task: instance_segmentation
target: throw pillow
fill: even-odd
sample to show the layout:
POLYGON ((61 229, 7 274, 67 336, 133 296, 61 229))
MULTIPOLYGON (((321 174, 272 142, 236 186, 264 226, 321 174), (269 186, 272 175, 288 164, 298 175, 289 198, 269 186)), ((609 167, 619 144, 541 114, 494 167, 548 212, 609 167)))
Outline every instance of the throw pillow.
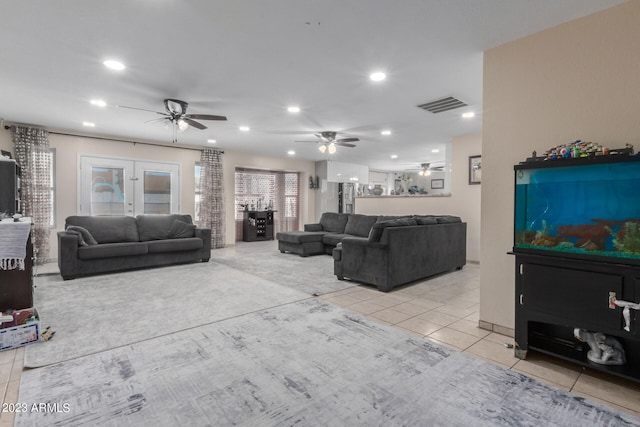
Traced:
POLYGON ((77 236, 78 244, 80 246, 89 246, 83 238, 82 235, 79 231, 67 229, 66 232, 77 236))
POLYGON ((66 230, 67 231, 72 230, 80 233, 87 245, 95 245, 99 244, 97 242, 91 234, 86 228, 78 226, 68 226, 66 230))
POLYGON ((172 224, 169 230, 169 238, 185 238, 194 237, 195 231, 196 226, 194 224, 190 224, 179 220, 175 220, 172 224))
POLYGON ((373 225, 369 234, 369 242, 379 242, 381 238, 383 232, 385 228, 391 227, 412 226, 417 225, 416 220, 409 218, 399 218, 399 219, 387 221, 378 222, 373 225))

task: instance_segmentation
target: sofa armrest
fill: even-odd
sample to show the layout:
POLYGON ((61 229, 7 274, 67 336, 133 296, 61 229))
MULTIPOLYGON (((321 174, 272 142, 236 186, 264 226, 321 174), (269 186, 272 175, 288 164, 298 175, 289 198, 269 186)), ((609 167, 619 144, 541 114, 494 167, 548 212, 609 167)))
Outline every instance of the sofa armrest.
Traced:
POLYGON ((79 246, 78 241, 78 235, 64 231, 60 231, 57 233, 58 241, 58 266, 62 277, 66 280, 75 278, 78 267, 78 250, 79 246))
POLYGON ((304 231, 314 232, 318 232, 323 231, 323 226, 321 224, 317 223, 318 224, 305 224, 304 227, 304 231))
POLYGON ((342 239, 341 267, 340 268, 341 275, 356 281, 360 281, 364 283, 378 284, 381 290, 388 291, 385 286, 388 281, 389 267, 389 245, 378 242, 370 242, 366 239, 358 237, 346 237, 342 239))
POLYGON ((211 254, 211 229, 196 228, 194 231, 194 236, 203 240, 202 257, 202 261, 205 262, 209 261, 211 254))

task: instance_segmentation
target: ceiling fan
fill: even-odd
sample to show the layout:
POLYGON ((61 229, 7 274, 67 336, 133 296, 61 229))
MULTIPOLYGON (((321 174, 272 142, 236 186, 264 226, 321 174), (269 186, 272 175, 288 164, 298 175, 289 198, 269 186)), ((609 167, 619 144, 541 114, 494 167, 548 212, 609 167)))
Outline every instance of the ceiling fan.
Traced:
POLYGON ((314 135, 319 138, 315 141, 294 141, 297 142, 311 142, 320 144, 319 149, 323 154, 327 151, 331 154, 334 154, 336 151, 336 146, 351 147, 355 147, 356 145, 350 143, 359 141, 359 138, 353 137, 342 138, 336 139, 338 132, 332 131, 321 131, 323 132, 314 133, 314 135))
POLYGON ((155 122, 159 122, 171 126, 173 130, 173 143, 177 142, 177 132, 186 130, 191 127, 202 130, 207 129, 207 126, 195 120, 206 120, 227 121, 226 116, 203 114, 187 114, 188 103, 177 99, 164 99, 165 112, 160 112, 134 107, 119 105, 116 107, 151 112, 164 116, 156 119, 149 120, 148 123, 155 122))
MULTIPOLYGON (((418 170, 418 174, 421 176, 430 176, 432 171, 443 171, 444 167, 444 165, 440 166, 433 165, 432 163, 426 163, 426 162, 420 164, 420 168, 416 170, 418 170)), ((412 169, 415 170, 417 169, 412 169)))

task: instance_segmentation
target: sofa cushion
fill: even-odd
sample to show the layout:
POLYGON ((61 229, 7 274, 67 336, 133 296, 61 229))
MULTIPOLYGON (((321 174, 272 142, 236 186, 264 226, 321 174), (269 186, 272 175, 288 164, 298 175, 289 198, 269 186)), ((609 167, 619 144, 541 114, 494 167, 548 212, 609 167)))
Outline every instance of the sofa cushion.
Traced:
POLYGON ((358 214, 350 214, 343 233, 359 237, 367 237, 372 227, 377 221, 377 216, 364 215, 358 214))
POLYGON ((432 215, 420 216, 417 215, 412 218, 416 221, 417 225, 431 225, 436 224, 438 223, 437 218, 437 217, 432 215))
POLYGON ((140 215, 136 216, 138 233, 141 241, 161 240, 170 238, 170 230, 174 221, 178 220, 192 225, 192 220, 190 215, 169 214, 171 215, 140 215))
POLYGON ((82 247, 78 248, 78 258, 86 260, 91 259, 97 259, 122 256, 144 255, 148 253, 147 244, 142 242, 124 242, 122 243, 108 243, 82 247))
POLYGON ((339 233, 343 233, 348 220, 349 216, 348 214, 328 212, 324 212, 321 217, 319 223, 323 226, 323 230, 328 232, 339 233))
POLYGON ((194 237, 196 225, 179 220, 175 220, 171 225, 169 231, 169 236, 167 236, 171 239, 182 238, 187 238, 194 237))
POLYGON ((145 242, 148 246, 148 252, 151 253, 174 252, 179 251, 198 250, 203 248, 203 241, 199 238, 192 237, 190 238, 184 238, 160 240, 156 240, 145 242))
POLYGON ((395 220, 385 221, 374 224, 368 237, 369 241, 374 242, 379 242, 381 238, 383 232, 385 228, 393 227, 410 226, 414 226, 418 224, 414 219, 410 218, 400 218, 395 220))
POLYGON ((440 215, 436 217, 436 219, 439 224, 446 223, 460 223, 462 222, 461 218, 457 216, 445 215, 440 215))
MULTIPOLYGON (((66 218, 65 230, 71 226, 78 226, 87 230, 99 244, 106 243, 131 242, 139 242, 139 237, 135 218, 128 216, 71 216, 66 218)), ((86 236, 83 236, 86 242, 86 236)))
POLYGON ((323 244, 326 245, 333 246, 337 246, 337 244, 341 242, 341 240, 345 237, 353 237, 350 235, 339 233, 328 233, 323 235, 322 240, 323 244))

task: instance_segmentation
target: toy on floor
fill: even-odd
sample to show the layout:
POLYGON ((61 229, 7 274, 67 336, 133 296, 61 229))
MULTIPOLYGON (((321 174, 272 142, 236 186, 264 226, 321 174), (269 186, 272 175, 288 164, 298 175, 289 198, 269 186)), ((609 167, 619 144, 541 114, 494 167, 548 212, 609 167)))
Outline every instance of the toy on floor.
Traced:
POLYGON ((49 340, 55 335, 55 331, 50 328, 52 327, 49 326, 45 328, 44 332, 41 333, 41 337, 44 341, 48 341, 49 340))

